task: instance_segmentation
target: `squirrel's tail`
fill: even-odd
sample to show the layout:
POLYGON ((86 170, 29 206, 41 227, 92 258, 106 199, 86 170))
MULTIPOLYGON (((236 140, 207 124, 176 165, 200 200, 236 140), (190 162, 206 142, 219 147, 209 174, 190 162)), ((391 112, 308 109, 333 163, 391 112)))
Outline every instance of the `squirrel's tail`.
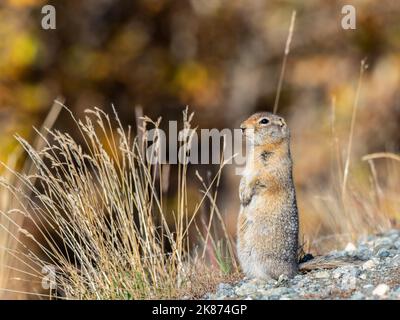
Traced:
POLYGON ((361 262, 361 261, 354 258, 342 257, 344 258, 335 258, 324 256, 311 257, 313 258, 305 260, 304 262, 300 261, 299 266, 299 272, 306 272, 314 270, 327 269, 332 269, 348 265, 355 265, 361 262))

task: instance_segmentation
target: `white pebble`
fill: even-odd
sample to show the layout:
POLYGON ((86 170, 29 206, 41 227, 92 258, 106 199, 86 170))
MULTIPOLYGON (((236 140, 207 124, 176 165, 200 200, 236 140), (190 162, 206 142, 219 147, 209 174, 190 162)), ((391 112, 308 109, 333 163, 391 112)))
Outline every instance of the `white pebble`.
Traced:
POLYGON ((360 276, 360 279, 366 280, 367 279, 367 275, 364 273, 362 274, 360 274, 359 278, 360 276))
POLYGON ((315 277, 318 278, 329 278, 329 273, 326 271, 320 271, 316 273, 315 272, 315 277))
POLYGON ((374 268, 376 265, 374 261, 373 260, 369 260, 367 261, 362 265, 362 269, 364 270, 368 270, 374 268))
POLYGON ((388 285, 384 284, 380 284, 372 291, 373 295, 382 296, 386 295, 386 294, 390 289, 390 287, 388 285))
POLYGON ((357 250, 356 249, 356 248, 354 244, 350 242, 349 242, 345 248, 345 251, 349 252, 357 250))

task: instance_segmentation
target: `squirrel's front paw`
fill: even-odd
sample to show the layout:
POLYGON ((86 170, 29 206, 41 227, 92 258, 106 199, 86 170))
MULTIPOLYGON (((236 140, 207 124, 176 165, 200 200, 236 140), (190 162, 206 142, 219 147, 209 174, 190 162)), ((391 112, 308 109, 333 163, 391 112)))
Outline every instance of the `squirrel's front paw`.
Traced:
POLYGON ((244 207, 248 206, 253 198, 261 188, 265 187, 259 180, 255 180, 248 184, 246 184, 243 180, 240 184, 240 188, 239 192, 240 200, 241 205, 244 207))

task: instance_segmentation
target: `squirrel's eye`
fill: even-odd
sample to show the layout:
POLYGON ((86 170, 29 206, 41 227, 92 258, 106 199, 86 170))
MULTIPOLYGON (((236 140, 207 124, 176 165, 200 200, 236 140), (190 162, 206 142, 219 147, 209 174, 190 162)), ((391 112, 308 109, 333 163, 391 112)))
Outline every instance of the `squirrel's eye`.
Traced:
POLYGON ((259 122, 261 124, 268 124, 269 122, 270 121, 266 118, 262 118, 259 122))

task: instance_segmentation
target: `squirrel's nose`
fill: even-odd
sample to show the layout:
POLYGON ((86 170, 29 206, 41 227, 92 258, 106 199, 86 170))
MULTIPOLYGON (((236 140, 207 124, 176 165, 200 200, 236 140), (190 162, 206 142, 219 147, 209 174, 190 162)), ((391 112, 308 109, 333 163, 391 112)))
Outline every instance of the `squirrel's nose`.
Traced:
POLYGON ((240 126, 240 127, 242 131, 243 132, 244 132, 246 128, 244 124, 242 123, 240 126))

